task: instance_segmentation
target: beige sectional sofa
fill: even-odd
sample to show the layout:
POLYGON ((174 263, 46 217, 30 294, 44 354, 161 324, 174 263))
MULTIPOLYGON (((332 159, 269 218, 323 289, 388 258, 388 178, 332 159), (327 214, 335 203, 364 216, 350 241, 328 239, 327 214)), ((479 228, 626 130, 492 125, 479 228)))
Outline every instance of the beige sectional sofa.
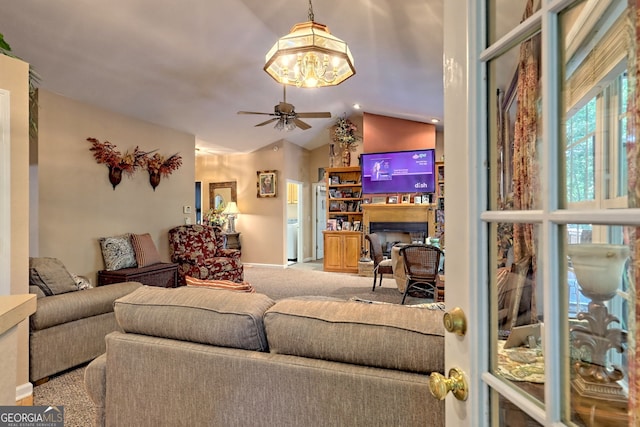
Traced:
POLYGON ((114 313, 123 332, 114 332, 106 336, 106 353, 90 363, 85 373, 85 386, 98 409, 96 425, 176 426, 182 425, 241 426, 444 426, 444 402, 434 399, 429 393, 429 373, 444 371, 443 311, 395 305, 372 304, 315 297, 292 298, 274 301, 264 295, 191 287, 168 289, 145 286, 115 301, 114 313))
POLYGON ((29 351, 30 381, 37 383, 50 376, 89 361, 105 352, 105 335, 118 329, 113 310, 113 301, 140 287, 140 282, 125 282, 106 286, 46 296, 33 290, 38 296, 36 312, 30 317, 29 351))

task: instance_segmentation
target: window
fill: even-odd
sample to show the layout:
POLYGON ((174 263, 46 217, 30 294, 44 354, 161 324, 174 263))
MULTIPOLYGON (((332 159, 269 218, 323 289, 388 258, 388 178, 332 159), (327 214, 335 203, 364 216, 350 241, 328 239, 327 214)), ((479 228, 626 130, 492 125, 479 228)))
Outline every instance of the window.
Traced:
POLYGON ((595 199, 595 170, 596 98, 594 97, 566 121, 566 186, 568 202, 577 202, 595 199))

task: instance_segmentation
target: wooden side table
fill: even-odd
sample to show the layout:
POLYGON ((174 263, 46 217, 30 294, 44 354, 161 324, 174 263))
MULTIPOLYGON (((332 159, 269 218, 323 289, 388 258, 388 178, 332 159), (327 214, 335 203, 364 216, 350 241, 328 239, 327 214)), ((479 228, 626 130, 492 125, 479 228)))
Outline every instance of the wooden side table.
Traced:
POLYGON ((440 273, 437 277, 436 282, 436 286, 437 294, 435 300, 437 302, 444 302, 445 290, 445 275, 440 273))
POLYGON ((230 249, 236 249, 240 250, 241 248, 240 237, 239 238, 240 234, 239 232, 230 233, 228 232, 224 232, 225 240, 225 248, 230 249))

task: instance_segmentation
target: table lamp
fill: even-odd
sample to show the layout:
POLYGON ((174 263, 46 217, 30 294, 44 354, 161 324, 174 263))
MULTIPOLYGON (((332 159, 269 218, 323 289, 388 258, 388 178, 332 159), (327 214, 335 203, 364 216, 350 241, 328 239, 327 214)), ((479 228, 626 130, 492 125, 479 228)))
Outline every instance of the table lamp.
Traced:
POLYGON ((573 335, 573 345, 590 353, 589 361, 581 360, 576 363, 577 375, 572 384, 582 396, 586 396, 592 399, 605 399, 609 401, 619 401, 626 406, 627 400, 626 393, 618 382, 625 376, 620 369, 610 366, 607 355, 609 349, 614 349, 621 353, 625 351, 627 339, 627 331, 617 328, 609 328, 610 324, 620 323, 618 318, 609 313, 606 303, 615 296, 623 275, 626 261, 630 253, 630 248, 624 245, 600 244, 570 244, 567 250, 577 281, 582 293, 591 300, 588 306, 588 311, 578 313, 577 318, 583 322, 570 328, 573 335))
POLYGON ((236 202, 229 202, 226 207, 223 211, 222 214, 227 216, 228 222, 228 228, 227 233, 235 233, 235 220, 238 214, 240 213, 237 206, 236 202))

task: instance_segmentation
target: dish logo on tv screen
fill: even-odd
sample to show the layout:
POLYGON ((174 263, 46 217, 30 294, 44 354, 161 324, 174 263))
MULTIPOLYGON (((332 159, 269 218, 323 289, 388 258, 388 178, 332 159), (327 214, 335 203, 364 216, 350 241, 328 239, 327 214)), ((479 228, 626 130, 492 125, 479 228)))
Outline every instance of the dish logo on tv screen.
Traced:
POLYGON ((418 182, 413 186, 417 189, 427 189, 429 187, 428 183, 424 182, 418 182))

